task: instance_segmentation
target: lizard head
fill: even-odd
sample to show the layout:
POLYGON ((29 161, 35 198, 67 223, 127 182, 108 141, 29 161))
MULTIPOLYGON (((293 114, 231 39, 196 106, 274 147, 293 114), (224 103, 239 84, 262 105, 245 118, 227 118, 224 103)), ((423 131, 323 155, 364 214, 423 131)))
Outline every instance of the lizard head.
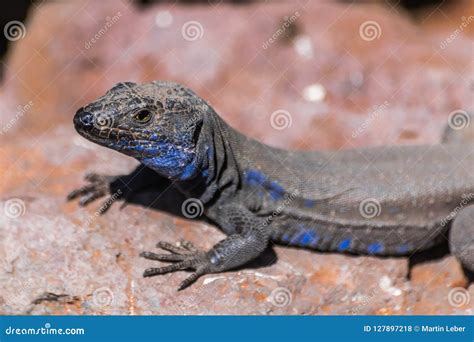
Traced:
POLYGON ((191 177, 198 167, 198 155, 197 146, 202 129, 204 116, 210 109, 207 103, 190 90, 178 84, 160 81, 145 84, 138 84, 127 82, 117 84, 104 95, 93 102, 79 109, 74 118, 74 124, 77 131, 87 139, 103 146, 113 149, 137 159, 142 163, 168 178, 182 178, 191 177))

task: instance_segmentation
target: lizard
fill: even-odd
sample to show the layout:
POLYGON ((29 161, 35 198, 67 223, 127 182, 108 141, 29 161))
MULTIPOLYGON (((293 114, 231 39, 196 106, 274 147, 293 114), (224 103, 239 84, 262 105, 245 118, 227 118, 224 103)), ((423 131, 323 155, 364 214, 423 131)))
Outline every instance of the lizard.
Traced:
POLYGON ((262 254, 272 243, 312 249, 316 251, 384 256, 408 256, 448 240, 451 253, 469 270, 474 270, 474 144, 448 140, 438 145, 412 145, 371 147, 332 151, 296 151, 280 149, 266 145, 239 132, 226 123, 207 102, 186 86, 166 81, 155 81, 148 83, 120 82, 96 100, 77 110, 73 120, 75 128, 80 135, 93 142, 137 159, 141 164, 131 174, 117 176, 90 174, 85 177, 89 183, 67 195, 69 200, 79 198, 79 205, 84 206, 99 198, 120 192, 125 200, 141 190, 154 186, 164 190, 170 188, 198 205, 204 217, 216 224, 227 236, 207 251, 196 248, 189 240, 174 244, 160 240, 157 247, 168 253, 141 252, 141 256, 147 259, 170 263, 165 266, 147 268, 143 274, 147 277, 183 270, 193 271, 179 286, 178 291, 186 288, 203 275, 222 272, 242 267, 262 254))

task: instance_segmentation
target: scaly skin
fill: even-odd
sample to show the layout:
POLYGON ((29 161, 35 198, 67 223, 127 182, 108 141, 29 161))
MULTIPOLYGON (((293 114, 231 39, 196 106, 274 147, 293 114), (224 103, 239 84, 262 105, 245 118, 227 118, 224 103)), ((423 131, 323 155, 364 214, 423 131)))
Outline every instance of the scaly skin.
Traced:
POLYGON ((428 248, 450 237, 451 250, 467 268, 474 270, 474 206, 468 206, 474 200, 474 145, 465 142, 432 146, 381 147, 331 152, 303 152, 279 150, 245 137, 227 125, 207 103, 190 90, 178 84, 166 82, 156 82, 140 85, 128 82, 118 84, 99 99, 78 110, 74 118, 75 129, 87 139, 135 158, 144 165, 130 175, 117 177, 94 175, 88 177, 90 184, 70 194, 69 199, 80 197, 80 204, 85 205, 120 188, 127 198, 131 193, 154 186, 173 189, 204 207, 204 214, 218 225, 228 236, 207 252, 200 251, 187 241, 176 246, 162 241, 157 245, 171 254, 141 253, 144 258, 173 263, 166 267, 146 269, 144 276, 150 276, 186 269, 195 269, 194 273, 179 286, 181 290, 204 274, 221 272, 241 266, 259 256, 267 247, 270 241, 319 250, 381 255, 408 255, 428 248))

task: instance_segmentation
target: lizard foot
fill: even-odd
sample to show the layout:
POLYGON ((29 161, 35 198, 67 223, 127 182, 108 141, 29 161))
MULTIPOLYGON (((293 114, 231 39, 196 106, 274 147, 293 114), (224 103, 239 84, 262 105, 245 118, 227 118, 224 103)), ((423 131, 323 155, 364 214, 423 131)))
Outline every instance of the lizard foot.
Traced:
POLYGON ((97 199, 105 196, 109 195, 108 199, 104 203, 101 207, 101 214, 105 213, 110 207, 115 200, 122 197, 123 193, 119 188, 115 193, 111 194, 110 186, 113 181, 117 179, 117 176, 98 175, 100 174, 90 173, 85 176, 86 181, 90 183, 78 189, 74 190, 67 195, 67 200, 71 200, 79 198, 79 206, 85 206, 97 199))
POLYGON ((207 253, 196 249, 191 242, 183 240, 177 245, 161 241, 155 246, 171 253, 163 254, 158 254, 151 252, 142 252, 140 256, 150 260, 155 260, 167 262, 171 262, 174 264, 158 268, 149 268, 145 270, 143 276, 148 277, 164 274, 181 270, 193 269, 195 272, 181 283, 178 290, 182 290, 190 285, 202 275, 210 272, 211 264, 207 253))

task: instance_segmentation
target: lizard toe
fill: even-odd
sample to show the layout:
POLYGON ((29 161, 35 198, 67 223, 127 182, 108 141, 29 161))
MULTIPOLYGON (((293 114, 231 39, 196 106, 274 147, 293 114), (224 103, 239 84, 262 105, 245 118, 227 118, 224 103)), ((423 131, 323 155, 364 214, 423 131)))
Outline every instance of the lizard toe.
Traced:
POLYGON ((110 183, 117 178, 116 176, 104 175, 99 174, 95 173, 91 172, 93 173, 87 173, 84 177, 85 180, 92 183, 104 183, 108 184, 110 183))
POLYGON ((157 242, 156 247, 164 250, 174 254, 178 254, 187 255, 194 254, 199 251, 193 246, 191 242, 183 240, 181 240, 178 244, 174 244, 167 242, 163 241, 157 242))
POLYGON ((186 256, 185 255, 175 254, 159 254, 151 252, 143 251, 145 252, 140 253, 140 256, 144 258, 149 260, 153 260, 169 262, 174 262, 181 261, 185 260, 186 256))
POLYGON ((198 250, 193 244, 191 241, 186 240, 182 239, 184 240, 180 240, 179 245, 181 247, 187 250, 188 251, 193 253, 198 252, 198 250))
POLYGON ((200 268, 179 284, 178 291, 180 291, 186 288, 195 282, 199 277, 208 273, 206 269, 207 268, 202 267, 204 268, 200 268))
POLYGON ((91 191, 81 196, 79 201, 79 205, 81 206, 85 206, 99 198, 104 196, 104 193, 100 191, 91 191))
POLYGON ((85 195, 91 192, 95 189, 95 186, 91 184, 90 184, 74 190, 70 192, 67 196, 67 200, 69 201, 85 195))
POLYGON ((161 241, 156 246, 171 253, 167 254, 159 254, 151 252, 143 252, 139 255, 146 259, 167 262, 172 262, 173 264, 167 266, 156 268, 149 268, 144 271, 143 276, 148 277, 189 269, 195 271, 179 285, 178 290, 182 290, 190 285, 194 282, 201 276, 209 272, 211 264, 207 253, 198 250, 189 241, 181 241, 178 246, 170 243, 161 241))
POLYGON ((190 268, 193 268, 194 260, 192 259, 187 259, 180 262, 170 265, 162 267, 156 268, 149 268, 145 270, 143 276, 147 277, 169 273, 190 268))

